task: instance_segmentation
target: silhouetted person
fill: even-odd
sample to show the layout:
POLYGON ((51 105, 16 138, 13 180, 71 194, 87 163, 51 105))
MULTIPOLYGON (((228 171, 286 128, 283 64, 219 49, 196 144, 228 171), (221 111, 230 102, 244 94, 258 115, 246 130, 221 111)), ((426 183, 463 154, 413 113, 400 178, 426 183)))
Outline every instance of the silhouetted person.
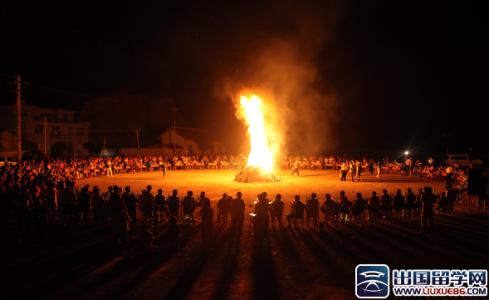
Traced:
POLYGON ((395 196, 393 198, 393 206, 397 217, 402 216, 405 204, 405 199, 400 189, 397 189, 395 196))
POLYGON ((325 196, 325 200, 322 205, 321 210, 325 217, 324 222, 320 223, 327 226, 329 220, 334 221, 336 221, 338 217, 338 206, 336 202, 332 199, 330 194, 328 192, 325 196))
POLYGON ((454 211, 454 207, 456 202, 456 198, 457 196, 456 192, 453 188, 449 188, 447 192, 447 203, 448 201, 447 212, 449 213, 453 213, 454 211))
POLYGON ((383 212, 383 216, 386 218, 391 218, 392 216, 392 198, 386 189, 384 189, 380 200, 382 212, 383 212))
POLYGON ((343 162, 340 168, 340 181, 345 181, 347 180, 348 166, 345 162, 343 162))
POLYGON ((292 166, 292 171, 291 176, 298 175, 296 176, 300 176, 299 173, 300 163, 297 159, 292 166))
POLYGON ((354 182, 354 178, 356 174, 356 166, 355 162, 351 161, 353 162, 350 162, 350 167, 351 181, 354 182))
POLYGON ((369 217, 369 221, 377 222, 379 218, 380 202, 380 200, 375 191, 373 191, 371 196, 369 199, 368 203, 369 217))
POLYGON ((420 216, 421 211, 422 207, 422 201, 423 189, 421 188, 419 188, 418 193, 416 196, 416 200, 414 209, 414 213, 416 217, 420 216))
POLYGON ((119 188, 116 186, 114 186, 112 195, 110 197, 110 206, 111 210, 112 226, 114 233, 114 243, 116 247, 122 254, 126 254, 125 250, 126 242, 130 224, 130 217, 128 213, 124 202, 119 194, 119 188))
POLYGON ((78 197, 79 209, 82 215, 82 223, 85 225, 89 224, 88 223, 89 216, 90 200, 90 196, 88 190, 88 185, 82 188, 78 197))
POLYGON ((442 192, 439 200, 438 207, 439 213, 441 212, 446 213, 448 209, 448 200, 445 192, 442 192))
POLYGON ((122 196, 123 201, 124 201, 127 208, 128 213, 131 218, 131 221, 132 229, 133 231, 136 227, 137 221, 137 199, 135 195, 131 191, 129 186, 125 186, 125 191, 122 196))
POLYGON ((205 198, 201 198, 201 211, 200 209, 201 219, 202 238, 204 241, 208 241, 212 237, 213 225, 213 211, 211 207, 209 199, 204 197, 205 198))
POLYGON ((306 225, 309 226, 309 219, 313 219, 313 225, 318 228, 319 216, 319 201, 316 194, 312 193, 310 198, 307 200, 306 205, 306 212, 307 216, 306 225))
POLYGON ((300 197, 299 195, 295 195, 293 203, 291 205, 291 213, 287 215, 288 228, 290 228, 292 224, 297 227, 297 220, 300 219, 301 221, 301 228, 303 225, 304 215, 306 206, 301 202, 300 197))
POLYGON ((409 218, 411 218, 415 209, 415 207, 416 197, 411 188, 409 188, 407 189, 406 200, 406 213, 409 218))
POLYGON ((282 200, 282 195, 280 194, 276 194, 275 198, 271 205, 270 211, 272 222, 272 226, 275 220, 276 220, 280 228, 281 226, 282 228, 282 222, 284 206, 284 202, 282 200))
POLYGON ((177 220, 177 222, 179 218, 180 202, 180 201, 177 195, 178 195, 178 192, 175 188, 172 192, 172 196, 169 197, 168 202, 169 215, 175 217, 177 220))
POLYGON ((76 220, 77 211, 76 200, 76 191, 75 191, 73 182, 67 182, 65 187, 62 193, 62 202, 61 207, 62 205, 63 220, 65 225, 69 225, 73 224, 76 220))
POLYGON ((422 202, 422 216, 421 221, 422 229, 422 233, 433 232, 434 230, 434 210, 433 208, 436 201, 435 197, 432 192, 432 188, 428 186, 424 188, 424 192, 421 198, 422 202))
POLYGON ((220 223, 226 223, 227 221, 228 209, 229 211, 228 202, 228 196, 225 192, 222 196, 223 197, 219 199, 217 204, 218 212, 218 216, 217 216, 219 224, 220 223))
POLYGON ((244 201, 242 198, 242 193, 238 192, 236 197, 231 204, 231 214, 232 226, 236 231, 241 232, 242 230, 243 225, 244 221, 245 205, 244 201))
POLYGON ((350 221, 351 217, 350 218, 351 203, 347 197, 344 191, 340 191, 339 206, 340 215, 340 219, 342 222, 346 222, 350 221))
POLYGON ((153 218, 153 214, 155 206, 154 196, 151 194, 152 186, 148 185, 146 189, 142 195, 142 205, 143 215, 146 223, 147 222, 152 222, 153 218))
POLYGON ((259 195, 258 199, 258 203, 256 203, 254 211, 255 215, 254 222, 254 231, 256 238, 260 241, 266 238, 268 234, 269 216, 269 204, 267 200, 265 191, 259 195))
POLYGON ((96 185, 93 189, 92 199, 93 207, 94 220, 97 225, 100 221, 105 228, 106 225, 106 204, 104 199, 100 193, 99 189, 96 185))
POLYGON ((165 217, 167 217, 164 211, 165 205, 165 198, 163 194, 163 190, 159 188, 155 197, 155 213, 156 217, 155 219, 157 223, 161 222, 162 215, 165 214, 165 217))
POLYGON ((361 223, 365 220, 365 214, 366 202, 363 198, 361 193, 356 193, 356 198, 354 202, 352 207, 352 211, 355 221, 361 223))
POLYGON ((360 161, 356 161, 355 165, 356 175, 357 180, 359 181, 361 180, 362 166, 361 162, 360 161))
POLYGON ((186 196, 182 201, 182 206, 184 218, 184 220, 194 223, 194 218, 193 214, 196 207, 195 199, 194 199, 192 191, 188 191, 186 196))

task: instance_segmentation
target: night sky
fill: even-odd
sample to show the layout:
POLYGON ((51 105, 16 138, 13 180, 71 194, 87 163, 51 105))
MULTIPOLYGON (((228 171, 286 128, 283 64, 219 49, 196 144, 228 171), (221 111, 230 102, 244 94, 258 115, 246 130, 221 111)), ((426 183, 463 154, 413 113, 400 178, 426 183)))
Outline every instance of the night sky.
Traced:
MULTIPOLYGON (((137 114, 137 106, 161 100, 163 104, 173 101, 178 108, 179 126, 205 128, 215 137, 228 143, 231 149, 238 149, 245 130, 235 117, 233 105, 219 87, 230 82, 237 85, 256 84, 252 69, 260 68, 255 59, 275 41, 284 40, 293 46, 295 42, 316 74, 307 87, 334 96, 325 98, 334 102, 334 109, 324 113, 324 122, 332 133, 327 136, 333 142, 323 148, 328 151, 353 154, 396 153, 408 148, 420 153, 445 151, 446 141, 452 149, 480 152, 487 148, 488 123, 483 105, 489 98, 487 84, 488 56, 487 35, 488 23, 484 8, 474 2, 440 3, 385 1, 159 1, 151 4, 96 1, 31 1, 11 1, 3 3, 0 11, 1 37, 0 49, 1 103, 13 103, 15 97, 8 93, 8 75, 21 74, 31 84, 25 87, 26 102, 34 104, 82 109, 84 104, 111 97, 138 98, 135 109, 127 114, 137 114)), ((171 124, 167 115, 160 120, 141 120, 140 128, 147 132, 156 132, 171 124)))

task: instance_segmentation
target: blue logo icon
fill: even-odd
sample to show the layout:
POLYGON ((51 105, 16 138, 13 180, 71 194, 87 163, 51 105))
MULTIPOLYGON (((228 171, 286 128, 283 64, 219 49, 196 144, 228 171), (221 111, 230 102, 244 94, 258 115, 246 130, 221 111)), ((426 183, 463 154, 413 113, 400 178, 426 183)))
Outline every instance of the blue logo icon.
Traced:
POLYGON ((360 264, 356 266, 355 273, 355 292, 357 297, 361 299, 384 299, 388 297, 390 292, 390 271, 388 266, 384 264, 360 264))

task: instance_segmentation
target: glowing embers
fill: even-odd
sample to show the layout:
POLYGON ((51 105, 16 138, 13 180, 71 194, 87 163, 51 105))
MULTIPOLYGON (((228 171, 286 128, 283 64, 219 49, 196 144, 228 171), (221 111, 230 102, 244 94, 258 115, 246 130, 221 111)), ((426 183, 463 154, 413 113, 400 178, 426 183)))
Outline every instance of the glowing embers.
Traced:
POLYGON ((254 167, 246 167, 246 168, 239 172, 235 177, 235 181, 240 182, 248 183, 253 182, 277 182, 281 180, 281 178, 270 173, 263 172, 261 169, 254 167))

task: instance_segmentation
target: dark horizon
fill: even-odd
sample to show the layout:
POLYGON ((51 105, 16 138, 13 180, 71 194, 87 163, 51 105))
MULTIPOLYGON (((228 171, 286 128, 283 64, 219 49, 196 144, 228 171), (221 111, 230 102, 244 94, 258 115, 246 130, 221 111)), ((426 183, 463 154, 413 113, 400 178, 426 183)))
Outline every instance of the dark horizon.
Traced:
MULTIPOLYGON (((144 105, 155 101, 174 102, 179 109, 179 126, 205 128, 236 152, 245 137, 243 125, 235 118, 233 105, 225 91, 225 84, 252 86, 263 84, 255 72, 261 73, 260 57, 282 42, 292 47, 292 60, 279 60, 272 63, 281 67, 285 61, 295 68, 304 66, 312 77, 298 95, 319 95, 318 100, 305 111, 314 113, 312 121, 322 123, 312 129, 305 125, 309 115, 291 116, 291 137, 308 135, 307 144, 321 136, 319 150, 360 155, 371 153, 401 153, 405 148, 420 153, 444 154, 448 142, 451 151, 472 151, 483 154, 488 145, 486 134, 489 129, 481 103, 489 97, 485 82, 488 59, 488 47, 484 37, 487 26, 482 7, 472 3, 462 5, 425 3, 406 5, 384 1, 375 1, 367 3, 307 1, 299 3, 276 1, 193 3, 180 4, 175 0, 150 6, 142 5, 75 4, 48 2, 23 4, 11 3, 5 5, 0 18, 4 30, 0 47, 1 103, 14 103, 15 96, 9 94, 8 75, 21 74, 29 85, 24 87, 26 103, 37 105, 79 109, 101 98, 136 97, 144 105), (327 107, 324 113, 313 109, 327 107)), ((161 117, 161 129, 156 116, 150 120, 140 120, 143 131, 151 132, 168 127, 170 123, 167 117, 161 117)), ((302 149, 292 141, 290 150, 302 149)), ((305 74, 289 75, 293 79, 305 74)), ((291 99, 292 103, 300 103, 300 99, 291 99)))

